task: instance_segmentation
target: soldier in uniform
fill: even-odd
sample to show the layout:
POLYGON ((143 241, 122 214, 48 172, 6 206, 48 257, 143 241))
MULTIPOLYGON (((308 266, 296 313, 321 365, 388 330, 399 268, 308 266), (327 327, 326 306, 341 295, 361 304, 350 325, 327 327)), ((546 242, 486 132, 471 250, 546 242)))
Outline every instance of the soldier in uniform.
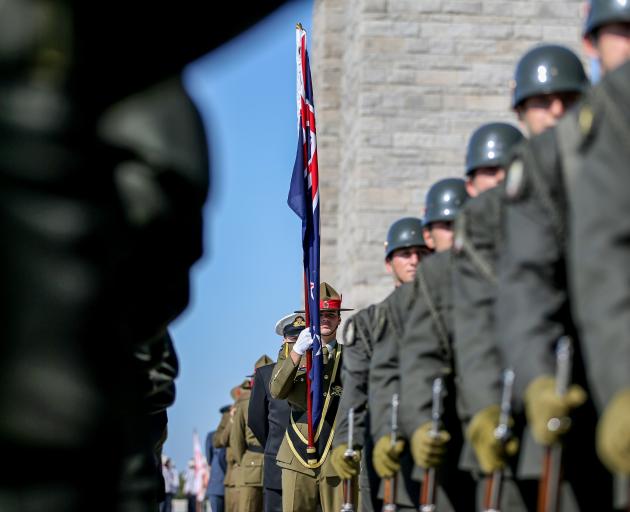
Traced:
POLYGON ((291 421, 277 455, 277 463, 282 468, 283 512, 314 512, 320 505, 322 512, 336 512, 342 508, 342 483, 330 460, 330 451, 335 432, 335 426, 339 402, 342 392, 341 371, 343 348, 336 340, 336 333, 341 321, 340 311, 349 311, 341 307, 341 296, 325 281, 320 286, 320 325, 324 363, 323 376, 326 399, 318 430, 314 435, 316 447, 316 461, 311 463, 312 455, 307 455, 307 402, 305 369, 302 358, 313 342, 309 328, 303 330, 287 357, 280 357, 275 366, 270 386, 272 397, 279 399, 287 399, 291 408, 291 421))
MULTIPOLYGON (((290 409, 286 400, 277 400, 271 396, 269 386, 275 364, 272 363, 258 368, 255 373, 249 406, 248 425, 256 438, 264 449, 263 486, 263 512, 282 512, 282 487, 281 470, 276 463, 277 454, 290 422, 290 409)), ((282 318, 276 323, 275 332, 284 338, 278 359, 287 357, 299 334, 306 326, 304 316, 297 313, 293 313, 282 318)))
MULTIPOLYGON (((497 256, 501 249, 501 199, 504 193, 503 185, 483 192, 470 177, 471 171, 496 157, 495 164, 500 162, 502 176, 511 160, 514 144, 523 136, 508 124, 508 131, 516 136, 499 152, 495 151, 496 143, 490 138, 484 142, 486 128, 482 127, 471 138, 467 154, 468 192, 475 198, 466 204, 456 222, 455 252, 453 281, 454 291, 455 358, 461 385, 458 389, 462 402, 468 410, 467 436, 472 445, 483 473, 488 475, 506 464, 507 452, 494 436, 494 430, 498 424, 501 392, 501 373, 504 366, 495 335, 494 308, 497 290, 496 266, 497 256)), ((512 106, 529 133, 534 135, 555 124, 587 87, 588 82, 581 63, 576 55, 566 48, 555 45, 542 45, 532 49, 523 56, 516 67, 512 106), (538 78, 544 75, 548 75, 542 83, 538 78)), ((540 470, 539 458, 542 452, 527 435, 519 461, 511 460, 512 468, 519 471, 518 491, 507 481, 503 498, 505 506, 513 508, 535 508, 536 483, 540 470)), ((514 432, 522 433, 524 418, 519 414, 514 432)), ((508 447, 515 450, 515 443, 509 443, 508 447)))
MULTIPOLYGON (((592 440, 595 433, 596 414, 590 387, 586 380, 582 348, 576 335, 567 288, 567 210, 570 199, 568 191, 582 141, 581 126, 588 123, 590 114, 579 104, 567 113, 557 126, 534 137, 520 149, 509 170, 503 207, 503 239, 497 270, 499 284, 496 309, 497 334, 503 358, 516 372, 516 390, 523 398, 528 424, 535 441, 544 446, 549 446, 562 440, 565 446, 563 499, 566 507, 577 510, 609 510, 612 506, 611 482, 595 456, 592 440), (574 341, 572 385, 562 398, 556 394, 554 347, 559 336, 570 335, 574 341), (596 495, 590 492, 592 486, 601 490, 596 495), (572 421, 561 421, 570 415, 572 421)), ((626 21, 630 7, 611 0, 592 1, 585 31, 589 47, 599 49, 603 71, 608 73, 611 53, 617 55, 616 49, 610 47, 605 27, 608 23, 615 27, 617 20, 626 21), (602 24, 593 24, 598 18, 602 24)))
MULTIPOLYGON (((495 240, 499 230, 500 208, 500 187, 515 146, 524 140, 522 133, 511 124, 495 122, 482 125, 473 132, 468 143, 465 162, 466 186, 471 199, 464 205, 455 222, 455 232, 452 275, 453 285, 453 351, 457 381, 456 393, 460 417, 466 426, 466 457, 461 460, 461 467, 469 471, 478 481, 478 498, 483 496, 481 473, 487 475, 504 466, 505 450, 515 451, 514 441, 504 447, 493 435, 498 424, 502 365, 493 336, 493 300, 496 282, 495 271, 495 240), (476 460, 470 457, 470 447, 474 450, 476 460)), ((513 511, 525 509, 519 497, 506 479, 502 495, 503 509, 513 511)))
MULTIPOLYGON (((385 302, 361 309, 347 321, 344 332, 345 350, 342 373, 344 388, 339 410, 332 462, 339 475, 348 477, 356 475, 359 468, 355 461, 343 458, 347 445, 348 411, 352 407, 354 411, 354 448, 361 451, 361 466, 359 479, 360 497, 360 507, 362 511, 380 511, 382 504, 378 498, 379 490, 379 476, 385 478, 385 474, 376 475, 372 462, 373 441, 370 432, 370 415, 368 405, 368 380, 370 361, 373 355, 374 339, 379 338, 386 327, 385 316, 385 302)), ((423 236, 422 219, 407 217, 395 221, 389 229, 385 246, 385 265, 387 272, 392 275, 395 288, 413 279, 418 265, 423 257, 430 253, 423 236)), ((405 480, 399 475, 400 488, 396 495, 400 506, 413 505, 410 497, 418 494, 418 484, 409 479, 405 480)), ((390 449, 389 435, 383 448, 390 449)), ((380 421, 386 429, 386 422, 380 421)), ((410 463, 410 456, 405 459, 410 463)))
POLYGON ((630 125, 630 101, 628 95, 630 71, 630 5, 620 2, 593 2, 585 30, 587 49, 599 59, 604 76, 583 104, 579 114, 580 141, 575 167, 568 173, 570 254, 571 262, 572 305, 585 354, 587 373, 597 408, 601 415, 597 430, 596 444, 599 457, 611 472, 625 477, 617 503, 620 507, 628 508, 627 480, 630 473, 628 399, 628 344, 627 340, 628 300, 628 199, 626 186, 628 182, 628 132, 630 125))
MULTIPOLYGON (((231 437, 231 445, 240 468, 239 478, 236 483, 239 495, 239 503, 238 508, 239 512, 262 512, 263 508, 263 465, 264 459, 263 448, 248 426, 248 414, 252 384, 251 379, 248 386, 249 392, 242 393, 236 403, 236 409, 233 419, 231 437)), ((269 356, 263 355, 255 362, 255 369, 274 362, 269 356)), ((252 380, 254 375, 249 376, 252 380)))
MULTIPOLYGON (((586 357, 587 373, 596 404, 601 414, 597 430, 597 453, 610 472, 624 476, 627 483, 630 472, 630 385, 628 326, 630 314, 628 265, 629 259, 629 222, 628 177, 630 118, 630 101, 628 84, 630 80, 630 61, 619 68, 606 74, 583 107, 592 113, 592 122, 581 127, 585 139, 580 148, 580 160, 575 172, 571 200, 571 276, 574 308, 586 357)), ((626 28, 626 38, 630 41, 630 12, 626 28)), ((628 496, 620 496, 624 503, 619 504, 628 507, 628 496)))
POLYGON ((219 425, 216 430, 213 440, 213 444, 215 448, 225 448, 227 468, 225 473, 224 484, 225 492, 224 496, 225 510, 228 512, 238 512, 238 491, 236 487, 236 483, 239 469, 239 465, 230 442, 233 419, 236 410, 235 403, 240 397, 242 390, 242 384, 231 389, 230 395, 234 402, 230 407, 229 410, 222 415, 219 425))
MULTIPOLYGON (((431 373, 430 364, 419 363, 420 355, 415 341, 422 338, 418 331, 424 329, 431 338, 431 346, 437 342, 438 347, 450 351, 450 335, 445 326, 445 316, 450 313, 450 249, 453 222, 467 198, 464 179, 448 178, 435 183, 427 193, 424 225, 428 244, 432 241, 438 252, 426 258, 418 267, 414 280, 397 288, 388 300, 387 322, 391 324, 382 340, 376 343, 370 370, 370 409, 375 419, 374 424, 386 422, 392 392, 401 393, 400 423, 402 434, 400 443, 393 449, 379 450, 388 429, 373 430, 377 443, 374 456, 375 465, 396 470, 400 467, 399 455, 405 443, 409 442, 414 462, 422 470, 414 471, 414 478, 419 479, 424 469, 442 464, 442 477, 438 491, 439 510, 466 509, 474 500, 474 484, 467 474, 457 470, 462 441, 459 423, 456 419, 453 401, 447 402, 444 420, 445 428, 435 437, 428 434, 427 421, 431 419, 431 377, 442 375, 444 368, 442 353, 437 373, 431 373), (387 386, 387 396, 378 396, 376 392, 387 386), (445 461, 445 445, 450 439, 450 447, 445 461)), ((416 505, 419 497, 411 497, 416 505)))

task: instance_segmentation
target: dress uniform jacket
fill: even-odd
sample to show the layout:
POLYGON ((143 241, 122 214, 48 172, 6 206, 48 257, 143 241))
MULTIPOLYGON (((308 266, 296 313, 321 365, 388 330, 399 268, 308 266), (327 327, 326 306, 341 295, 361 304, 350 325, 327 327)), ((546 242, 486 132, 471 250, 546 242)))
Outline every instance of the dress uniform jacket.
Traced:
POLYGON ((630 350, 628 321, 630 298, 630 267, 629 263, 630 203, 628 192, 630 188, 628 168, 630 157, 628 153, 630 118, 630 98, 628 94, 630 79, 630 62, 608 73, 595 88, 583 107, 581 128, 584 141, 580 146, 580 162, 575 176, 572 197, 571 234, 572 278, 576 309, 586 354, 587 369, 598 408, 603 409, 615 393, 621 389, 630 387, 630 350))
POLYGON ((373 443, 370 433, 370 414, 368 406, 368 379, 370 362, 373 352, 373 344, 372 340, 375 335, 377 305, 372 305, 359 311, 347 320, 344 332, 344 353, 342 373, 344 388, 339 407, 336 432, 333 442, 334 447, 348 442, 348 413, 350 408, 354 410, 353 447, 362 451, 361 458, 361 471, 359 477, 359 483, 361 495, 361 508, 366 512, 380 509, 382 505, 378 499, 378 491, 380 480, 374 470, 372 462, 373 443))
POLYGON ((223 447, 225 450, 227 467, 226 468, 224 481, 225 493, 225 502, 226 510, 229 512, 238 510, 238 495, 236 489, 236 484, 239 467, 232 447, 230 442, 231 432, 231 423, 230 412, 225 412, 222 417, 213 439, 213 445, 217 448, 223 447))
MULTIPOLYGON (((371 371, 386 385, 397 379, 401 395, 400 412, 400 425, 404 436, 410 439, 414 431, 425 422, 431 420, 432 384, 434 377, 445 377, 447 388, 445 395, 443 422, 452 437, 449 443, 447 459, 442 466, 438 500, 440 504, 439 510, 466 510, 474 501, 474 485, 469 475, 458 470, 463 438, 461 424, 455 409, 454 374, 452 370, 451 341, 450 325, 451 303, 450 285, 451 253, 447 251, 429 256, 419 265, 414 281, 403 285, 393 292, 388 301, 388 320, 392 325, 387 331, 383 354, 374 357, 371 371)), ((386 427, 376 427, 382 432, 386 432, 386 427)), ((416 477, 422 477, 417 470, 416 477)))
POLYGON ((262 510, 262 492, 264 455, 262 446, 258 441, 251 430, 247 425, 248 408, 250 399, 250 391, 243 391, 236 404, 236 410, 233 418, 232 429, 230 436, 230 444, 240 468, 237 476, 236 485, 239 489, 239 511, 242 512, 262 510))
MULTIPOLYGON (((394 291, 382 302, 375 306, 372 318, 370 335, 373 340, 368 377, 368 405, 370 413, 370 429, 372 438, 376 441, 382 437, 391 435, 391 407, 393 394, 400 394, 398 364, 398 350, 397 331, 395 331, 388 312, 390 306, 389 302, 396 296, 394 291)), ((401 468, 397 475, 396 502, 399 507, 416 507, 420 489, 417 479, 413 480, 414 464, 407 442, 400 458, 401 468)), ((355 326, 355 337, 368 335, 355 326)))
POLYGON ((281 489, 281 471, 276 462, 276 457, 290 420, 290 409, 286 400, 278 400, 272 397, 269 389, 274 363, 258 368, 255 373, 251 397, 249 402, 248 425, 258 441, 264 448, 263 483, 264 488, 281 489))
POLYGON ((262 487, 263 471, 263 449, 251 430, 247 425, 248 413, 248 408, 250 400, 249 396, 237 400, 236 410, 233 421, 231 437, 231 445, 235 453, 235 456, 241 467, 241 471, 239 477, 238 486, 249 486, 262 487))
MULTIPOLYGON (((498 286, 496 308, 497 335, 503 359, 516 372, 515 391, 521 397, 529 382, 543 375, 555 375, 555 343, 560 336, 567 334, 575 339, 572 380, 587 390, 590 400, 573 413, 572 429, 565 437, 565 478, 572 488, 565 499, 571 501, 574 510, 611 509, 611 481, 595 455, 594 442, 596 415, 589 386, 586 381, 582 353, 571 314, 567 284, 566 234, 567 230, 567 198, 564 166, 575 159, 577 148, 580 105, 561 120, 556 127, 534 137, 518 148, 517 155, 508 172, 503 207, 502 246, 497 265, 498 286), (603 491, 595 496, 588 486, 594 484, 603 491)), ((523 478, 538 478, 542 467, 542 449, 538 458, 528 461, 519 470, 523 478)))
POLYGON ((330 451, 334 436, 335 422, 339 399, 341 395, 341 370, 343 346, 336 342, 334 353, 324 366, 324 382, 328 384, 325 392, 332 402, 337 404, 334 410, 330 410, 328 417, 324 411, 323 416, 329 418, 327 426, 330 430, 330 435, 325 438, 320 439, 317 456, 319 464, 314 470, 306 465, 306 442, 301 442, 303 446, 296 446, 290 436, 291 429, 303 439, 307 439, 306 402, 306 370, 301 364, 295 365, 290 357, 280 358, 274 368, 270 388, 271 395, 275 398, 287 400, 291 408, 291 418, 289 426, 279 449, 277 459, 278 466, 296 471, 311 476, 316 476, 316 469, 325 477, 333 477, 337 476, 328 455, 330 451))
MULTIPOLYGON (((453 257, 453 317, 454 327, 453 350, 459 384, 458 389, 461 416, 466 426, 473 416, 489 406, 501 404, 502 382, 502 372, 506 367, 501 354, 495 328, 495 308, 497 289, 496 264, 501 245, 501 225, 503 185, 499 185, 466 202, 455 222, 455 235, 453 257)), ((513 409, 512 414, 515 423, 512 429, 513 435, 520 438, 520 454, 511 461, 508 471, 519 475, 518 464, 522 467, 533 464, 537 469, 542 449, 535 443, 528 430, 523 433, 525 422, 524 414, 513 409)), ((511 480, 505 479, 502 495, 502 507, 515 511, 535 508, 537 487, 533 480, 518 483, 518 489, 511 480)), ((470 460, 463 467, 482 477, 477 461, 470 460)), ((531 475, 534 470, 530 469, 527 473, 531 475)))
MULTIPOLYGON (((630 119, 630 100, 627 87, 630 77, 630 62, 605 75, 585 102, 579 115, 582 140, 579 146, 579 164, 572 173, 570 229, 571 281, 574 294, 572 304, 580 330, 589 380, 598 410, 603 410, 615 393, 630 386, 628 328, 629 301, 628 272, 629 251, 628 238, 630 217, 629 213, 628 146, 630 119)), ((625 509, 630 501, 627 481, 618 486, 616 506, 625 509)))

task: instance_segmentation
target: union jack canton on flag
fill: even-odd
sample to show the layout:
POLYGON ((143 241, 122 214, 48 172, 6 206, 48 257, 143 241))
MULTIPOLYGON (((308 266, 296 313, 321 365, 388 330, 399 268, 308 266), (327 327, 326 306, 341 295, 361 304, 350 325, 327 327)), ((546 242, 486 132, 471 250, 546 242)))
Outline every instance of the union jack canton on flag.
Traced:
POLYGON ((305 285, 308 292, 306 308, 309 314, 309 327, 313 339, 311 372, 309 376, 311 381, 312 429, 316 430, 321 417, 323 406, 323 358, 321 346, 319 313, 320 291, 319 273, 320 269, 320 233, 318 171, 315 116, 310 68, 306 44, 306 32, 299 25, 296 29, 298 139, 297 152, 288 197, 288 206, 302 219, 302 236, 305 285))

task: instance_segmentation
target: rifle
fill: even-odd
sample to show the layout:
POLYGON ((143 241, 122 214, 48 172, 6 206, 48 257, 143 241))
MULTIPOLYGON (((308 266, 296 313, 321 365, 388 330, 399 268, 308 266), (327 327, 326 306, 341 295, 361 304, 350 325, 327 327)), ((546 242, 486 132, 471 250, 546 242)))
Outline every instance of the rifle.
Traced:
MULTIPOLYGON (((538 512, 556 512, 559 508, 559 493, 562 476, 562 444, 560 441, 545 449, 543 472, 539 487, 538 504, 538 512)), ((572 368, 572 360, 573 352, 571 339, 566 335, 559 339, 556 349, 556 394, 563 397, 566 393, 569 385, 572 368)), ((548 429, 557 430, 561 428, 565 422, 571 421, 567 418, 551 418, 548 423, 548 429)))
MULTIPOLYGON (((382 512, 396 512, 397 508, 396 501, 396 494, 397 478, 395 474, 394 476, 385 480, 383 504, 382 512)), ((398 434, 398 417, 399 397, 396 392, 392 397, 390 444, 392 448, 396 446, 398 434)))
MULTIPOLYGON (((355 451, 353 447, 354 414, 354 409, 350 408, 348 412, 348 425, 347 448, 344 453, 344 457, 347 461, 355 458, 355 451)), ((354 512, 352 481, 352 478, 343 480, 343 503, 341 508, 341 512, 354 512)))
MULTIPOLYGON (((494 432, 495 438, 505 446, 511 435, 509 423, 511 412, 511 405, 513 386, 515 375, 513 369, 506 369, 503 375, 503 384, 501 402, 501 407, 499 419, 499 423, 494 432)), ((484 501, 484 512, 500 512, 500 504, 503 481, 503 470, 499 469, 494 471, 487 480, 484 501)))
MULTIPOLYGON (((423 479, 420 501, 420 512, 436 512, 436 489, 437 485, 436 472, 436 468, 431 467, 426 469, 423 479)), ((432 389, 432 426, 429 434, 434 437, 438 437, 440 427, 442 411, 442 393, 443 383, 442 378, 437 377, 433 382, 432 389)))

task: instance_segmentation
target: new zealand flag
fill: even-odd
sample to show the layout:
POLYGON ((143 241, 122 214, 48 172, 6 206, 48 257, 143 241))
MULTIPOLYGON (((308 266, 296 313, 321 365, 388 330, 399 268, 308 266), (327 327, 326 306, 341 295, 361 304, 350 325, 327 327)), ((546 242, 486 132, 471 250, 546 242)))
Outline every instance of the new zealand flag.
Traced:
POLYGON ((312 354, 312 366, 310 370, 312 423, 311 428, 315 431, 321 417, 323 406, 323 358, 322 354, 319 322, 320 290, 319 278, 320 262, 320 234, 318 172, 315 117, 311 76, 306 43, 306 32, 299 25, 296 30, 297 56, 297 101, 298 123, 298 145, 288 198, 288 206, 302 219, 302 234, 305 287, 307 293, 306 308, 311 334, 313 338, 312 354))

